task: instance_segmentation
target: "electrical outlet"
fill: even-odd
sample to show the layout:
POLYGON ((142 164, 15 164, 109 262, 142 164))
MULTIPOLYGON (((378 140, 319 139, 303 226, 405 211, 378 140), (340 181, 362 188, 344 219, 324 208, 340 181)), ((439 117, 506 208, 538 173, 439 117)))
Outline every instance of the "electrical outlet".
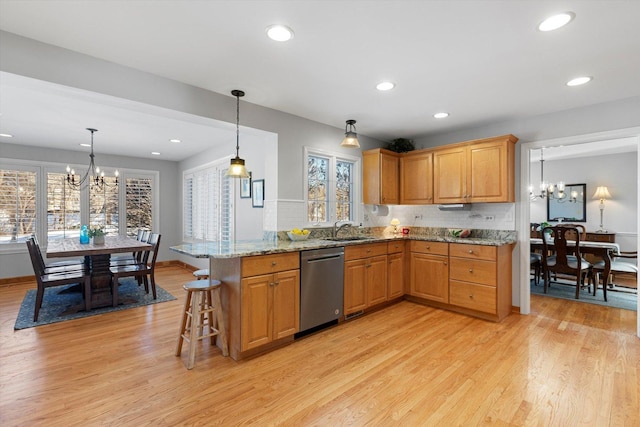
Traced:
POLYGON ((490 222, 495 221, 495 216, 491 215, 487 215, 484 217, 485 221, 490 222))
POLYGON ((414 219, 422 219, 423 217, 423 215, 421 214, 420 215, 416 215, 415 214, 414 219))

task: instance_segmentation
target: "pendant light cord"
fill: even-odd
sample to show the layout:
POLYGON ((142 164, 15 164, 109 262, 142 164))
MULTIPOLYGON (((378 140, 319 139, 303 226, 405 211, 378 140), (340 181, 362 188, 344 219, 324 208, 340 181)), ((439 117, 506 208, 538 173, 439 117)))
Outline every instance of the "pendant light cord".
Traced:
POLYGON ((240 95, 236 94, 237 103, 237 107, 236 112, 237 113, 236 118, 236 157, 239 157, 239 99, 240 95))

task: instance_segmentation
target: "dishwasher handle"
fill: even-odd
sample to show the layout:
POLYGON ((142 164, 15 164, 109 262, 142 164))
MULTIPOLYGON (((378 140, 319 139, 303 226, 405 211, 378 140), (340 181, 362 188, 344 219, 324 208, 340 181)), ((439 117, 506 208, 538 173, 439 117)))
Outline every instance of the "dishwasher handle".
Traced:
POLYGON ((305 260, 307 263, 311 263, 329 260, 331 259, 342 258, 342 255, 329 255, 327 256, 314 258, 310 258, 305 260))

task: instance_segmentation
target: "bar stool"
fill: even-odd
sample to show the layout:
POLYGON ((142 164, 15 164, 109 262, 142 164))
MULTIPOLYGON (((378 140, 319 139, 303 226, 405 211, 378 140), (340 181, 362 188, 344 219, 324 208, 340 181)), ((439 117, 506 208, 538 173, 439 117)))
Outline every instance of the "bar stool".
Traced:
POLYGON ((205 281, 196 280, 186 283, 183 287, 187 292, 184 311, 176 351, 176 356, 180 356, 184 339, 189 343, 189 351, 187 369, 192 369, 195 364, 195 354, 197 341, 210 337, 212 346, 215 345, 216 336, 220 337, 223 356, 229 356, 225 325, 220 296, 221 281, 213 279, 205 281), (205 326, 208 326, 208 333, 204 333, 205 326))
POLYGON ((207 279, 209 278, 209 269, 200 269, 195 271, 194 270, 193 275, 198 279, 196 280, 207 279))

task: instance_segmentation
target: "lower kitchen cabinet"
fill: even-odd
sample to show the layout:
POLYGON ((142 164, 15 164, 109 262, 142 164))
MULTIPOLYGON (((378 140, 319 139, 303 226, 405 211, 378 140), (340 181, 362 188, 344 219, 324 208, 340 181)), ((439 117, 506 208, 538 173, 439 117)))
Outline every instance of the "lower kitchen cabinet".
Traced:
POLYGON ((387 252, 387 299, 390 300, 404 296, 405 262, 405 258, 404 253, 405 243, 403 240, 398 242, 389 242, 387 252))
POLYGON ((344 287, 344 313, 347 315, 386 301, 387 297, 387 243, 374 243, 345 247, 344 287))
POLYGON ((299 266, 299 254, 269 255, 247 258, 247 262, 243 266, 243 274, 248 271, 252 272, 270 270, 276 270, 276 272, 254 276, 243 277, 241 283, 241 351, 253 349, 294 334, 299 331, 300 305, 300 276, 299 269, 281 271, 277 270, 295 265, 299 266))
POLYGON ((411 241, 410 295, 413 296, 443 303, 449 303, 449 286, 448 243, 438 242, 411 241))

